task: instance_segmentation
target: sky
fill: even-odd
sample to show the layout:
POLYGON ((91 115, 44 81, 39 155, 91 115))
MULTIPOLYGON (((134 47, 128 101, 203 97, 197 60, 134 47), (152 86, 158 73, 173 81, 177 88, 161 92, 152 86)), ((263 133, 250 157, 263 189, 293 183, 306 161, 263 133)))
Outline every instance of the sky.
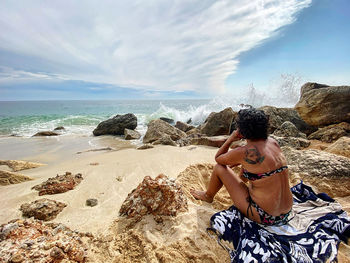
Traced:
POLYGON ((0 100, 106 99, 139 99, 210 98, 218 96, 239 96, 252 86, 260 92, 268 94, 272 90, 278 91, 284 76, 295 76, 299 84, 309 81, 333 85, 350 85, 350 26, 350 2, 346 0, 209 0, 148 1, 134 0, 69 1, 65 0, 38 1, 31 0, 21 1, 3 0, 0 4, 0 100))

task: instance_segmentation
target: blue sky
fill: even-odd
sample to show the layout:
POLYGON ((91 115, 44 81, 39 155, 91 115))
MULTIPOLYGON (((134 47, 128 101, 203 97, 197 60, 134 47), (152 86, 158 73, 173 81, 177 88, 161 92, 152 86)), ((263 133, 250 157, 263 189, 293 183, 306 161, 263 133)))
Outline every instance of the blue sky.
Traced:
POLYGON ((135 98, 144 99, 167 98, 211 98, 217 96, 231 96, 244 93, 251 84, 261 93, 278 92, 282 73, 299 77, 300 82, 311 81, 334 85, 350 85, 350 79, 350 31, 349 27, 350 5, 349 0, 256 0, 216 1, 212 0, 180 1, 98 1, 89 0, 82 2, 64 0, 40 1, 14 1, 6 0, 0 2, 0 100, 91 99, 126 99, 135 98))

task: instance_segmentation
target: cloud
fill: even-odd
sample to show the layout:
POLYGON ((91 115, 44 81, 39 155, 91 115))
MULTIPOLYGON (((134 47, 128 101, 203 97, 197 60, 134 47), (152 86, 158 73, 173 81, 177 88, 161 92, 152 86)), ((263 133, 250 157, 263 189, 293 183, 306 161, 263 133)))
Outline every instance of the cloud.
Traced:
POLYGON ((272 36, 282 27, 294 22, 297 13, 311 4, 311 0, 245 0, 227 1, 201 0, 189 1, 185 0, 175 1, 97 1, 87 0, 82 2, 62 0, 40 1, 16 1, 6 0, 1 2, 0 15, 0 64, 2 71, 0 75, 0 86, 4 80, 35 79, 39 78, 80 80, 90 82, 107 83, 127 87, 146 87, 151 90, 216 92, 225 91, 225 79, 235 71, 239 63, 238 56, 243 52, 251 49, 272 36))

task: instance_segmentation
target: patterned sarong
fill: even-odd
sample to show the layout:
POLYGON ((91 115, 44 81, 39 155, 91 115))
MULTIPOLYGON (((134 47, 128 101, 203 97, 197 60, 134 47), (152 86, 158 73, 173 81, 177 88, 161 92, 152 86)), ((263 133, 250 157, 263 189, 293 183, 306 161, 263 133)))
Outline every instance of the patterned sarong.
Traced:
POLYGON ((294 200, 292 211, 287 224, 279 226, 266 226, 253 222, 240 213, 238 209, 233 206, 228 209, 217 213, 212 216, 210 222, 212 227, 207 229, 209 234, 214 233, 218 236, 218 241, 228 252, 232 262, 243 262, 247 263, 252 262, 293 262, 297 263, 304 262, 337 262, 337 252, 340 241, 346 242, 350 236, 350 219, 340 205, 327 195, 323 193, 316 195, 312 188, 306 185, 301 183, 291 188, 293 194, 294 200))

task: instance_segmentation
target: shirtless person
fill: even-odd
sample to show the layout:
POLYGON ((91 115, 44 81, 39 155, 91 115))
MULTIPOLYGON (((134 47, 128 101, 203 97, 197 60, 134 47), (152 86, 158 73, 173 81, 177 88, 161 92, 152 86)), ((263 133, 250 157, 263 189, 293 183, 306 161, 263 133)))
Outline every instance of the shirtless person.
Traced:
POLYGON ((293 199, 288 180, 288 171, 285 158, 277 142, 273 139, 268 137, 268 118, 262 111, 253 108, 240 110, 236 122, 238 127, 219 149, 215 157, 217 163, 212 173, 208 188, 206 191, 191 190, 191 194, 196 198, 208 202, 212 202, 215 195, 224 184, 232 200, 241 213, 253 221, 266 225, 282 224, 286 222, 293 203, 293 199), (242 139, 243 137, 248 143, 244 146, 229 150, 230 145, 235 141, 242 139), (241 171, 239 175, 233 172, 233 170, 229 167, 242 165, 241 171), (244 183, 249 182, 248 186, 244 183))

